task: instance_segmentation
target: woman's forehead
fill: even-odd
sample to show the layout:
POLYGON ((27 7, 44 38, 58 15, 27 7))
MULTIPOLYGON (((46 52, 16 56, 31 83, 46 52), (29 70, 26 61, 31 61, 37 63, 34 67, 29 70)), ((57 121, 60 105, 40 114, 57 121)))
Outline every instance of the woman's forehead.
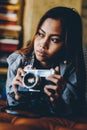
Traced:
POLYGON ((43 23, 40 28, 44 31, 46 30, 47 32, 51 32, 58 33, 62 31, 61 22, 60 20, 52 19, 53 18, 50 18, 46 19, 43 23))

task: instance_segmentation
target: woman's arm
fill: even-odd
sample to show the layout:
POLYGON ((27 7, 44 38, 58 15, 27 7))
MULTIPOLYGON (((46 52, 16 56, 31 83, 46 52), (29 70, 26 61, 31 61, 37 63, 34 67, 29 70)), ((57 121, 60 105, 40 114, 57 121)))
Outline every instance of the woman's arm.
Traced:
MULTIPOLYGON (((70 75, 67 75, 67 79, 64 79, 66 78, 62 76, 64 75, 66 71, 66 67, 65 70, 62 75, 61 75, 57 73, 58 74, 51 76, 53 77, 48 77, 48 80, 50 80, 54 82, 55 83, 54 87, 53 85, 49 85, 45 86, 45 90, 44 88, 45 93, 49 96, 51 103, 54 108, 54 112, 55 110, 57 114, 57 112, 64 115, 71 114, 74 110, 75 112, 77 108, 76 108, 78 105, 77 106, 78 102, 78 95, 77 88, 78 90, 77 85, 77 81, 75 69, 74 68, 72 72, 71 69, 72 71, 72 67, 67 73, 70 75), (55 90, 55 94, 52 94, 50 91, 49 93, 49 88, 55 90)), ((63 68, 62 70, 64 70, 63 68)))
POLYGON ((7 60, 8 64, 8 71, 7 75, 6 88, 7 99, 8 105, 13 106, 17 105, 18 103, 16 99, 15 101, 15 97, 14 88, 12 86, 12 82, 15 77, 16 76, 18 67, 21 65, 22 60, 22 56, 17 52, 13 53, 9 56, 7 60))

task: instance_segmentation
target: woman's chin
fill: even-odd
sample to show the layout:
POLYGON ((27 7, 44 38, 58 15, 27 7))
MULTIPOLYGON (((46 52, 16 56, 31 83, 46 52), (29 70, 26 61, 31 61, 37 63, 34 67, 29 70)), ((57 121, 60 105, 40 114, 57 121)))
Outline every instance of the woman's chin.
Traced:
POLYGON ((40 56, 36 56, 37 60, 40 61, 46 61, 46 57, 40 56))

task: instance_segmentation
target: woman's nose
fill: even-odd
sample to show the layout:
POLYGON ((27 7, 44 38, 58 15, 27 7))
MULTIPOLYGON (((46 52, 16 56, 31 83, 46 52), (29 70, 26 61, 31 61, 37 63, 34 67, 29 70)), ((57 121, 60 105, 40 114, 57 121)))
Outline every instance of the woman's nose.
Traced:
POLYGON ((48 46, 48 38, 43 38, 45 39, 42 39, 40 43, 40 47, 44 48, 45 50, 48 46))

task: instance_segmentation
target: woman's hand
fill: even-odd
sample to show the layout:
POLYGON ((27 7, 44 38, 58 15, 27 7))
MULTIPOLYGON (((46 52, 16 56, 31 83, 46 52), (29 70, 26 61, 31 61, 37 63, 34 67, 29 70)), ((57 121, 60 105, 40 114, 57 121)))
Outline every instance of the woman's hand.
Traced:
POLYGON ((12 82, 12 86, 15 94, 15 99, 18 100, 21 98, 21 97, 18 92, 18 86, 23 87, 24 87, 24 85, 22 81, 23 76, 26 72, 27 69, 31 68, 31 65, 28 65, 23 68, 25 69, 19 68, 18 67, 17 73, 15 77, 12 82))
POLYGON ((46 80, 52 81, 55 85, 46 85, 44 88, 44 92, 50 97, 50 101, 53 102, 60 97, 66 85, 66 83, 62 76, 59 74, 59 67, 56 67, 55 70, 55 74, 52 75, 46 78, 46 80), (50 89, 54 90, 55 93, 52 93, 50 90, 49 92, 50 89))
POLYGON ((15 94, 15 99, 18 100, 20 99, 20 95, 18 93, 18 86, 19 86, 23 87, 22 76, 23 74, 24 76, 25 72, 22 68, 18 68, 17 73, 17 74, 13 80, 12 82, 12 86, 15 94))

